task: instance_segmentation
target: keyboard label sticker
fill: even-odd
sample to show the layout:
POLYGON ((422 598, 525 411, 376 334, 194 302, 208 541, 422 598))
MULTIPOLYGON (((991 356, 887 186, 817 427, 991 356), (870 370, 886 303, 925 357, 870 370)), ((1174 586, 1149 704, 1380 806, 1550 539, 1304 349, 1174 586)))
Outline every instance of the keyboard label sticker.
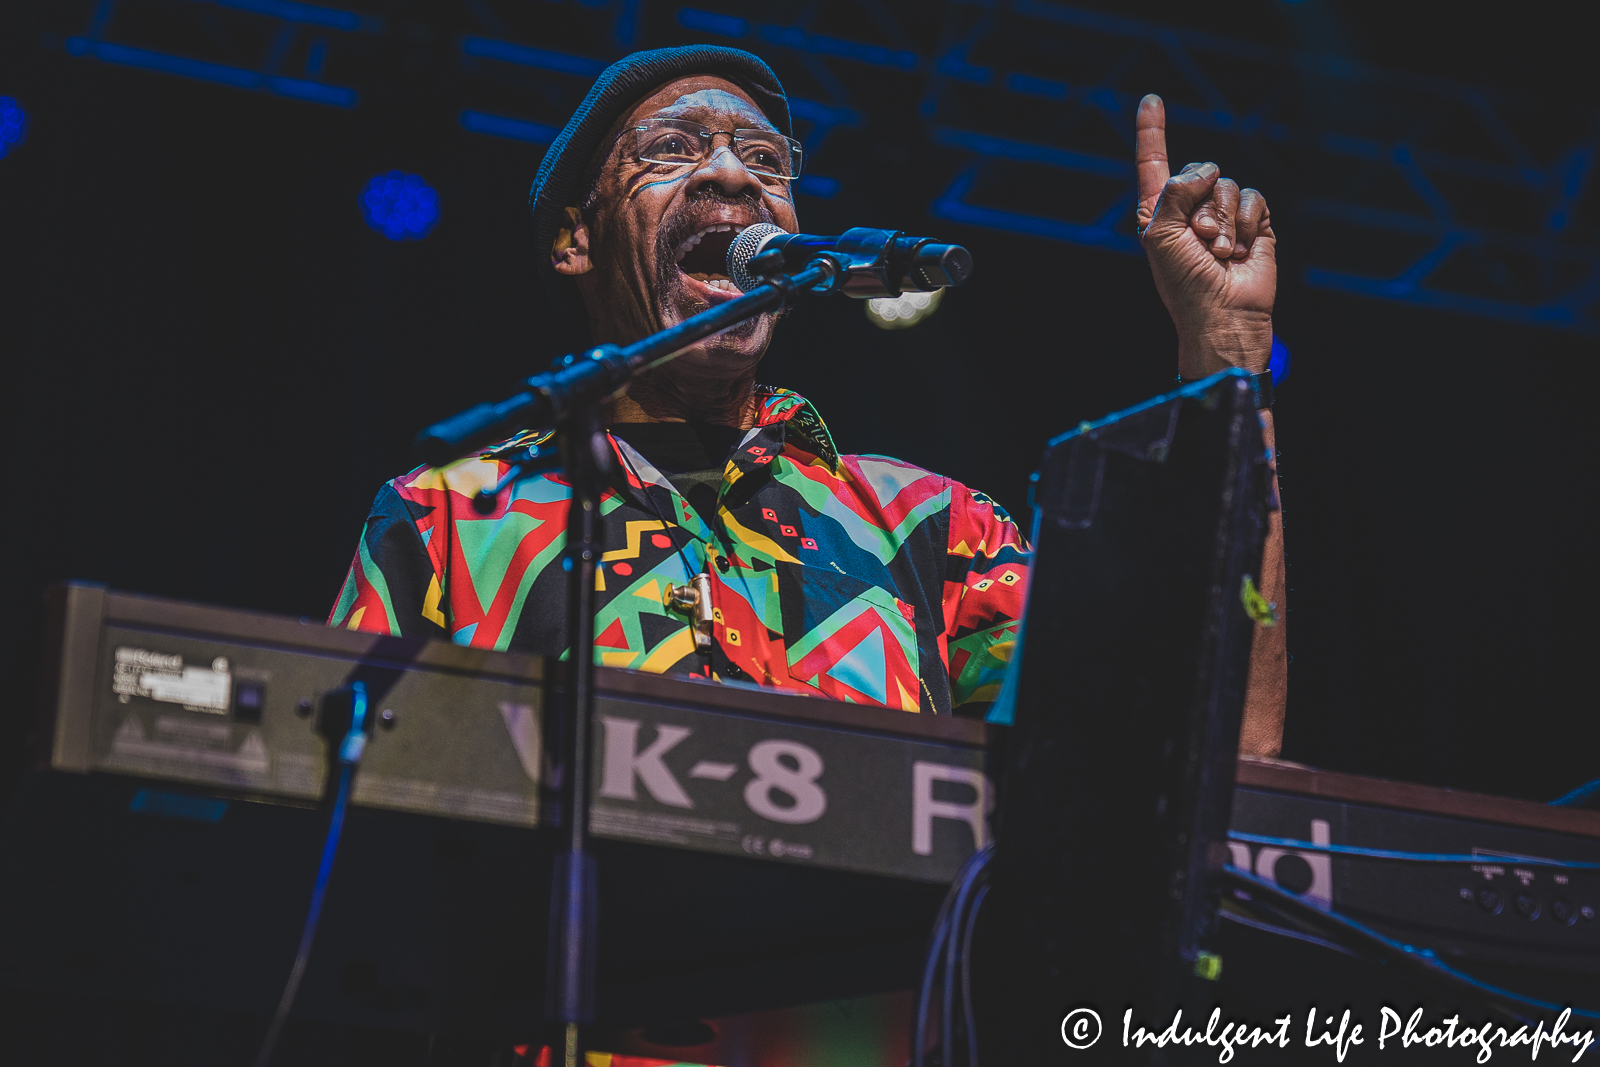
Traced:
POLYGON ((122 645, 115 650, 113 690, 123 704, 136 696, 160 702, 179 704, 187 710, 225 715, 229 708, 231 681, 228 659, 218 656, 205 666, 186 665, 181 655, 156 652, 122 645))

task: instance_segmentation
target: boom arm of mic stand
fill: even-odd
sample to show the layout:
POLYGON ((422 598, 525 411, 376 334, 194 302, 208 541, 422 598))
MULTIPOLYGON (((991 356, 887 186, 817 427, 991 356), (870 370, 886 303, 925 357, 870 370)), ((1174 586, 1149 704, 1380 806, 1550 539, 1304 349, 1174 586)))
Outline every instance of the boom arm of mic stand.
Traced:
POLYGON ((599 403, 621 391, 635 375, 668 361, 700 339, 792 302, 799 293, 829 283, 839 268, 832 259, 820 255, 795 275, 773 275, 747 294, 690 317, 683 322, 626 347, 602 345, 580 355, 572 353, 557 360, 552 371, 526 379, 524 390, 497 404, 483 403, 429 427, 417 436, 415 446, 423 461, 439 467, 525 427, 550 427, 562 422, 572 410, 599 403))

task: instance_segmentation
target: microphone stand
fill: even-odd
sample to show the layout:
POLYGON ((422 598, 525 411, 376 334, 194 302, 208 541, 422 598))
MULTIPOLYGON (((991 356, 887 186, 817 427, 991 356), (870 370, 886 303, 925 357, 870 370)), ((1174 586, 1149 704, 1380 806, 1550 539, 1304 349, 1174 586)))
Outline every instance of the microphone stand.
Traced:
MULTIPOLYGON (((549 773, 558 798, 552 806, 564 832, 553 872, 546 1015, 560 1030, 556 1063, 581 1067, 585 1048, 583 1028, 593 1022, 596 980, 597 882, 594 858, 588 848, 588 805, 594 682, 595 574, 601 546, 600 498, 615 460, 600 417, 605 401, 621 392, 634 376, 667 362, 700 339, 793 301, 803 291, 828 292, 849 268, 824 254, 793 275, 774 273, 748 293, 628 346, 601 345, 583 354, 562 356, 550 372, 527 379, 521 392, 498 404, 482 404, 426 429, 417 438, 418 451, 432 466, 445 464, 524 427, 557 427, 560 439, 560 464, 572 488, 564 565, 568 571, 567 620, 570 648, 565 691, 557 716, 546 716, 547 749, 555 756, 549 773)), ((510 480, 549 468, 531 454, 519 460, 510 480)), ((760 277, 762 267, 781 269, 781 252, 776 258, 758 257, 750 263, 760 277)))

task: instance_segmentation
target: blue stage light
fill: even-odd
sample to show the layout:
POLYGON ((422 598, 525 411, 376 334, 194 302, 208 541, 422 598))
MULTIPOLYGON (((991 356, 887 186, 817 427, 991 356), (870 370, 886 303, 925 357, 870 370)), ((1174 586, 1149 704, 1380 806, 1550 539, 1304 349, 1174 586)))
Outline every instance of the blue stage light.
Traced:
POLYGON ((21 143, 25 138, 27 116, 14 98, 7 96, 0 96, 0 157, 4 157, 13 146, 21 143))
POLYGON ((417 175, 395 170, 373 178, 360 196, 360 205, 365 219, 370 227, 392 240, 417 239, 427 236, 440 217, 438 194, 417 175))

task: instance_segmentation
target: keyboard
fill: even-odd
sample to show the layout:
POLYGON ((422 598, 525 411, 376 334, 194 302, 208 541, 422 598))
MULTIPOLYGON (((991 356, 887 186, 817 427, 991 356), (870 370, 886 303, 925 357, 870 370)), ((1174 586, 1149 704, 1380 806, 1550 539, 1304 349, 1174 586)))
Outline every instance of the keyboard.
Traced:
MULTIPOLYGON (((313 715, 320 694, 362 679, 381 721, 364 760, 297 1015, 391 1028, 517 1037, 531 1033, 541 1001, 549 871, 556 843, 544 794, 541 725, 556 673, 539 657, 325 628, 316 622, 138 596, 75 583, 52 592, 44 752, 7 803, 0 840, 12 874, 0 889, 0 983, 86 995, 139 997, 268 1014, 294 954, 324 828, 317 805, 327 764, 313 715)), ((987 840, 995 789, 986 769, 994 730, 980 721, 888 711, 746 686, 598 668, 591 818, 601 874, 600 1014, 618 1025, 699 1018, 910 988, 945 888, 966 858, 987 840)), ((1518 863, 1527 858, 1600 862, 1600 814, 1241 758, 1231 824, 1239 834, 1331 845, 1482 856, 1474 865, 1408 864, 1235 839, 1231 860, 1303 896, 1468 966, 1481 962, 1593 978, 1600 969, 1600 875, 1518 863)), ((1107 891, 1115 891, 1119 857, 1102 858, 1107 891)))

